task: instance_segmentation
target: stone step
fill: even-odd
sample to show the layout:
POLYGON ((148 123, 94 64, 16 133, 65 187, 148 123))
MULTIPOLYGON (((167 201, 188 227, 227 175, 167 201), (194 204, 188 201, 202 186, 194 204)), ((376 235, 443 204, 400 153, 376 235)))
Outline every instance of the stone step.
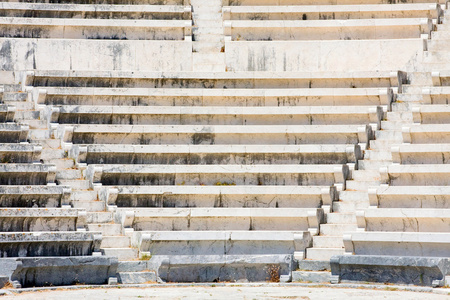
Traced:
POLYGON ((193 52, 221 52, 223 49, 224 51, 224 44, 221 42, 193 42, 193 52))
POLYGON ((137 284, 152 283, 156 283, 157 279, 156 273, 151 271, 147 272, 119 272, 118 275, 118 279, 119 283, 126 284, 137 284))
POLYGON ((193 64, 225 64, 225 53, 222 53, 219 52, 215 53, 193 53, 193 64))
POLYGON ((402 132, 397 130, 379 130, 375 132, 375 136, 376 140, 386 140, 394 142, 401 143, 403 142, 403 139, 402 132))
POLYGON ((397 99, 395 103, 399 103, 403 102, 410 103, 424 103, 424 101, 422 93, 421 88, 414 88, 414 89, 411 87, 406 90, 409 90, 413 91, 416 93, 406 94, 407 93, 397 95, 397 99))
POLYGON ((351 180, 346 182, 346 191, 360 191, 367 192, 368 187, 377 186, 381 183, 377 181, 362 181, 364 182, 359 181, 355 181, 351 180))
POLYGON ((393 103, 392 104, 392 111, 395 112, 410 112, 412 108, 415 104, 414 103, 404 102, 395 102, 393 103))
POLYGON ((349 191, 347 187, 347 190, 339 192, 339 200, 342 201, 355 202, 368 201, 368 196, 367 192, 353 191, 349 191))
POLYGON ((138 261, 123 261, 119 262, 117 270, 117 272, 140 272, 144 271, 153 270, 151 263, 146 260, 142 260, 138 261))
POLYGON ((339 255, 343 255, 345 251, 343 248, 308 248, 306 251, 306 255, 307 259, 318 260, 328 260, 333 256, 339 255))
POLYGON ((137 259, 138 257, 138 251, 137 249, 129 248, 105 248, 100 250, 105 254, 103 255, 117 257, 120 261, 133 260, 137 259))
POLYGON ((27 101, 28 94, 27 93, 13 92, 6 92, 4 93, 3 94, 3 98, 2 96, 3 101, 27 101))
POLYGON ((365 181, 363 182, 370 181, 377 181, 381 180, 380 174, 379 171, 375 170, 355 170, 352 172, 353 178, 353 180, 358 181, 365 181))
POLYGON ((98 200, 98 195, 97 191, 73 191, 71 194, 70 198, 71 200, 80 201, 93 201, 98 200))
POLYGON ((409 123, 402 121, 382 121, 381 124, 381 129, 383 130, 396 131, 401 132, 403 126, 407 125, 409 123))
POLYGON ((367 160, 392 160, 392 155, 390 151, 382 151, 370 150, 366 150, 364 154, 364 161, 362 160, 359 161, 359 163, 363 162, 367 160))
POLYGON ((72 189, 77 190, 88 190, 90 187, 89 181, 87 180, 58 180, 59 185, 62 185, 72 187, 72 189))
MULTIPOLYGON (((354 213, 328 213, 326 216, 327 224, 356 224, 356 217, 354 213)), ((357 202, 361 202, 359 201, 354 201, 357 202)))
POLYGON ((406 122, 413 122, 413 116, 411 111, 402 112, 394 111, 390 111, 392 112, 387 112, 387 119, 388 121, 399 122, 399 121, 406 122))
MULTIPOLYGON (((43 160, 51 162, 56 164, 57 161, 64 158, 65 155, 63 150, 61 149, 42 148, 41 157, 43 160)), ((66 159, 69 161, 74 161, 71 159, 66 159)))
POLYGON ((87 212, 87 217, 86 222, 89 223, 109 223, 113 222, 114 218, 113 217, 113 213, 111 212, 87 212))
POLYGON ((202 34, 198 34, 194 35, 193 40, 197 42, 205 41, 206 42, 224 42, 224 38, 223 34, 207 33, 200 33, 202 34))
POLYGON ((226 65, 224 64, 193 64, 193 71, 200 72, 225 72, 226 70, 226 65))
POLYGON ((402 143, 402 141, 398 142, 396 142, 389 140, 371 140, 369 144, 370 144, 369 150, 370 149, 382 150, 386 150, 390 151, 391 147, 402 143))
POLYGON ((102 201, 72 201, 71 203, 74 208, 79 208, 84 209, 88 212, 102 212, 106 210, 106 204, 102 201))
POLYGON ((88 224, 88 230, 91 231, 97 231, 102 232, 103 236, 118 236, 122 234, 122 225, 118 224, 88 224))
MULTIPOLYGON (((421 86, 403 85, 402 88, 402 93, 404 94, 415 94, 420 95, 422 91, 423 86, 421 86)), ((403 101, 404 101, 403 97, 402 100, 403 101)), ((399 100, 398 97, 397 100, 399 100)), ((407 95, 409 96, 411 95, 407 95)))
POLYGON ((388 166, 392 164, 393 163, 392 158, 388 160, 387 159, 377 160, 359 160, 358 163, 358 168, 361 170, 378 170, 382 167, 388 166))
POLYGON ((326 236, 333 236, 342 235, 346 232, 356 231, 357 229, 357 225, 355 224, 321 224, 320 227, 320 234, 326 236))
POLYGON ((316 248, 339 248, 344 247, 343 241, 343 237, 341 236, 314 236, 313 239, 313 247, 316 248))
POLYGON ((39 120, 40 116, 40 112, 39 111, 29 110, 16 110, 14 116, 17 121, 24 120, 30 121, 31 120, 39 120))
POLYGON ((329 271, 331 270, 330 261, 328 260, 321 260, 323 261, 317 260, 309 260, 305 259, 307 260, 300 260, 298 263, 298 270, 303 271, 329 271))
POLYGON ((3 99, 2 100, 5 104, 14 105, 16 108, 16 112, 19 111, 34 111, 35 105, 35 103, 31 102, 24 102, 14 101, 10 101, 3 99))
POLYGON ((221 27, 193 27, 192 30, 194 36, 206 34, 213 34, 222 35, 222 39, 224 35, 224 29, 221 27))
POLYGON ((68 169, 73 168, 75 164, 73 159, 59 159, 61 158, 55 159, 47 159, 41 158, 43 159, 45 163, 55 164, 58 170, 64 169, 68 169))
POLYGON ((330 283, 331 276, 331 272, 325 271, 293 271, 292 274, 292 282, 298 282, 317 283, 330 283))
POLYGON ((77 169, 64 169, 60 170, 57 170, 56 175, 56 179, 59 180, 63 180, 80 179, 82 176, 81 170, 77 169))
POLYGON ((223 28, 223 23, 221 19, 196 19, 198 20, 194 20, 194 26, 197 27, 218 27, 223 28))
POLYGON ((102 236, 101 248, 126 248, 130 247, 130 238, 127 236, 102 236))
MULTIPOLYGON (((57 139, 32 139, 32 143, 41 145, 43 148, 43 152, 45 149, 49 149, 51 151, 59 152, 63 150, 59 149, 61 145, 61 140, 57 139)), ((64 157, 64 153, 63 151, 63 155, 64 157)))
MULTIPOLYGON (((29 131, 29 138, 32 140, 50 139, 50 131, 47 129, 33 129, 29 131)), ((60 143, 60 140, 57 141, 60 143)))
POLYGON ((353 213, 357 210, 366 209, 369 207, 369 201, 353 202, 345 202, 335 201, 337 202, 333 202, 333 211, 339 213, 353 213))

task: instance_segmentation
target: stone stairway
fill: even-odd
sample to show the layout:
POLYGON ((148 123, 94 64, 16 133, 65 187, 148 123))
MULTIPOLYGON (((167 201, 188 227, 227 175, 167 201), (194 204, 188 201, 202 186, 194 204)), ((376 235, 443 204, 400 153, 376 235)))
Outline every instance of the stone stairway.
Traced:
POLYGON ((193 28, 193 71, 203 71, 222 72, 226 71, 224 47, 224 34, 222 18, 222 0, 191 0, 193 12, 192 14, 194 27, 193 28))

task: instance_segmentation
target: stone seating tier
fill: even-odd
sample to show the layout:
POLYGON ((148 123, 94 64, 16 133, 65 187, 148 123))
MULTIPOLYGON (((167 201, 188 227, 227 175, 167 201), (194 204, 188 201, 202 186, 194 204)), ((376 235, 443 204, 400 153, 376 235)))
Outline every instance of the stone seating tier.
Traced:
POLYGON ((16 107, 11 105, 5 104, 0 104, 0 122, 13 122, 15 114, 16 108, 16 107))
POLYGON ((0 232, 21 232, 44 231, 72 231, 79 230, 84 231, 86 226, 86 213, 84 210, 68 208, 2 208, 0 211, 0 232))
POLYGON ((22 125, 14 123, 0 123, 0 143, 15 143, 26 142, 28 137, 29 130, 29 126, 27 125, 22 125))
POLYGON ((233 41, 261 41, 284 40, 357 40, 380 39, 397 39, 418 38, 423 34, 430 35, 433 27, 432 19, 424 18, 398 18, 394 19, 370 19, 336 20, 259 20, 255 21, 239 20, 234 20, 224 21, 224 33, 227 38, 233 41))
POLYGON ((122 165, 118 164, 112 165, 92 165, 87 166, 86 176, 93 186, 99 183, 106 185, 208 185, 213 185, 219 182, 226 182, 230 184, 243 185, 322 185, 345 184, 346 179, 350 176, 349 166, 345 165, 291 165, 122 165))
POLYGON ((19 144, 15 143, 0 143, 0 161, 3 163, 26 163, 35 162, 39 161, 41 154, 42 146, 32 145, 24 142, 19 144))
POLYGON ((152 19, 187 20, 191 19, 191 7, 179 5, 129 5, 117 4, 113 5, 103 4, 65 4, 43 3, 2 2, 0 5, 0 17, 18 17, 51 18, 92 19, 96 18, 103 19, 152 19))
POLYGON ((238 6, 223 7, 222 12, 224 20, 317 20, 340 19, 344 20, 353 19, 393 18, 430 18, 437 19, 442 17, 444 7, 436 3, 432 4, 422 0, 423 3, 402 3, 393 5, 391 4, 348 4, 344 3, 336 5, 298 5, 238 6))
MULTIPOLYGON (((282 5, 284 6, 289 5, 328 5, 348 5, 361 4, 361 0, 222 0, 222 6, 264 6, 271 5, 275 6, 282 5)), ((364 4, 394 4, 405 3, 401 0, 366 0, 364 4)), ((407 3, 439 3, 443 4, 446 2, 443 0, 412 0, 407 3)))
POLYGON ((68 205, 70 200, 71 188, 69 187, 52 185, 36 186, 22 186, 4 185, 0 187, 0 207, 4 208, 9 207, 16 207, 31 208, 36 206, 43 208, 55 208, 60 207, 63 205, 68 205))
POLYGON ((253 255, 256 257, 261 255, 276 254, 291 254, 295 252, 304 252, 306 248, 310 246, 312 242, 312 238, 310 232, 306 231, 136 231, 131 233, 133 245, 144 252, 150 252, 153 256, 158 257, 170 256, 181 257, 179 247, 186 249, 182 253, 188 253, 191 255, 205 255, 206 257, 215 255, 230 256, 238 255, 249 256, 253 255))
POLYGON ((380 208, 376 209, 368 209, 364 211, 356 211, 357 224, 359 229, 369 231, 381 231, 385 232, 394 231, 402 233, 403 232, 441 232, 450 233, 450 209, 434 208, 435 209, 421 208, 380 208))
POLYGON ((450 93, 450 87, 446 86, 439 86, 435 87, 423 88, 422 91, 423 98, 426 103, 431 104, 448 104, 448 100, 450 93))
POLYGON ((425 124, 450 124, 450 107, 448 104, 444 104, 438 105, 437 103, 433 105, 425 105, 414 107, 412 108, 413 118, 414 122, 425 124))
POLYGON ((408 165, 398 165, 394 164, 380 169, 381 181, 388 184, 395 186, 448 186, 448 178, 450 170, 450 164, 430 164, 408 165))
POLYGON ((102 236, 100 232, 17 232, 0 233, 0 257, 32 257, 55 256, 87 256, 100 251, 100 247, 102 236))
POLYGON ((203 144, 212 144, 267 145, 324 144, 349 144, 366 143, 373 138, 373 131, 378 126, 342 125, 209 125, 205 126, 199 125, 96 125, 81 124, 74 126, 53 124, 51 129, 55 136, 59 137, 64 143, 85 144, 136 144, 140 145, 153 144, 192 144, 196 145, 203 144))
POLYGON ((391 148, 393 163, 411 164, 445 164, 450 162, 450 144, 402 144, 399 146, 395 146, 391 148))
POLYGON ((348 254, 361 255, 399 256, 443 257, 447 257, 450 250, 450 233, 422 232, 419 233, 415 232, 353 232, 344 235, 344 240, 345 250, 348 254))
POLYGON ((317 89, 311 88, 267 89, 261 88, 257 89, 235 88, 219 89, 183 88, 122 88, 47 87, 33 90, 33 98, 37 105, 83 105, 158 106, 259 106, 327 106, 380 105, 389 106, 393 100, 393 88, 323 88, 317 89))
POLYGON ((70 149, 69 157, 75 159, 77 163, 98 164, 210 164, 290 164, 297 163, 316 164, 357 163, 363 156, 360 145, 353 146, 344 144, 306 145, 267 145, 263 147, 256 145, 126 145, 108 144, 106 145, 75 145, 70 149))
POLYGON ((384 115, 383 107, 361 106, 325 106, 275 107, 237 107, 223 106, 217 107, 163 106, 152 107, 132 106, 118 106, 114 107, 98 106, 67 106, 47 106, 48 119, 53 123, 68 124, 123 124, 144 125, 148 124, 157 125, 328 125, 380 123, 384 115))
POLYGON ((450 209, 450 186, 391 186, 383 185, 377 188, 370 188, 368 192, 369 194, 370 205, 375 207, 386 208, 439 208, 450 209))
POLYGON ((121 20, 99 19, 70 19, 48 18, 38 18, 0 17, 0 37, 9 38, 34 38, 57 39, 94 39, 133 40, 192 40, 192 21, 178 20, 121 20))
POLYGON ((313 234, 318 234, 319 224, 323 222, 324 214, 322 208, 277 208, 275 209, 265 208, 156 208, 118 208, 115 213, 116 222, 121 223, 126 233, 130 229, 137 231, 230 231, 238 230, 249 231, 309 231, 313 234))
POLYGON ((431 143, 450 143, 450 126, 447 124, 415 124, 408 127, 403 127, 402 130, 403 138, 403 142, 408 143, 420 144, 431 143))
POLYGON ((27 86, 40 87, 75 87, 80 88, 85 87, 130 88, 134 87, 149 88, 184 88, 233 89, 237 88, 254 89, 318 88, 365 88, 376 87, 380 88, 398 87, 400 93, 402 84, 406 83, 406 73, 402 72, 378 71, 350 72, 285 72, 281 75, 276 72, 183 72, 147 72, 105 71, 58 71, 37 70, 24 73, 20 79, 25 90, 27 86))
POLYGON ((222 185, 212 186, 129 186, 103 187, 99 192, 99 199, 110 205, 116 205, 119 207, 242 207, 278 207, 283 208, 292 207, 305 208, 309 207, 314 208, 323 205, 331 205, 332 201, 337 200, 338 195, 335 187, 325 186, 231 186, 226 183, 218 183, 222 185))
POLYGON ((56 166, 51 164, 43 164, 39 163, 29 164, 7 163, 0 163, 0 185, 44 185, 48 183, 52 183, 55 181, 56 173, 56 166))

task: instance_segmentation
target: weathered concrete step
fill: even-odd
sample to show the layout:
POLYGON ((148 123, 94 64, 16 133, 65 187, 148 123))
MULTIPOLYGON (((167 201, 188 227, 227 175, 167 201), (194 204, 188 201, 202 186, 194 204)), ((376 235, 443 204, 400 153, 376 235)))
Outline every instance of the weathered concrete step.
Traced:
POLYGON ((130 238, 126 236, 102 236, 101 248, 129 248, 130 246, 130 238))
POLYGON ((157 277, 155 272, 119 272, 118 275, 118 279, 120 283, 125 284, 139 284, 150 283, 154 283, 157 281, 157 277))
POLYGON ((87 212, 87 216, 86 221, 88 223, 109 223, 113 221, 113 213, 111 212, 87 212))
MULTIPOLYGON (((339 192, 339 200, 341 201, 356 202, 367 201, 369 200, 367 192, 355 191, 349 191, 347 187, 347 190, 339 192)), ((346 182, 350 182, 352 181, 348 181, 346 182)))
POLYGON ((388 160, 360 160, 358 163, 359 169, 362 170, 379 170, 379 168, 387 166, 392 164, 392 159, 388 160))
POLYGON ((346 182, 346 191, 358 191, 367 192, 368 187, 377 186, 381 185, 379 181, 356 181, 352 180, 346 182))
POLYGON ((71 200, 80 201, 93 201, 98 200, 98 195, 97 191, 73 191, 71 194, 70 198, 71 200))
POLYGON ((343 241, 343 237, 341 236, 314 236, 313 239, 313 247, 316 248, 340 248, 344 247, 343 241))
POLYGON ((71 187, 75 190, 88 190, 90 187, 89 181, 87 180, 80 180, 76 179, 78 180, 58 180, 59 185, 63 185, 71 187))
POLYGON ((357 210, 366 209, 369 207, 369 201, 353 202, 342 202, 338 201, 340 202, 333 202, 333 211, 339 213, 353 213, 357 210))
POLYGON ((133 260, 138 258, 138 251, 137 249, 127 248, 105 248, 100 250, 105 254, 103 255, 117 257, 118 259, 122 261, 129 260, 133 260))
POLYGON ((298 263, 298 270, 303 271, 330 271, 331 269, 329 260, 321 260, 323 261, 317 260, 300 260, 298 263))
POLYGON ((122 226, 119 224, 88 224, 88 230, 91 231, 96 231, 103 232, 101 233, 105 236, 118 236, 122 234, 122 226))
POLYGON ((325 271, 295 271, 293 272, 292 273, 292 282, 299 282, 318 283, 329 283, 331 278, 331 272, 325 271))
POLYGON ((346 232, 356 231, 357 229, 357 225, 355 224, 321 224, 320 227, 320 231, 321 235, 329 236, 333 236, 342 235, 346 232))
POLYGON ((354 213, 328 213, 326 216, 327 223, 330 224, 356 224, 356 217, 354 213))
POLYGON ((102 212, 106 210, 106 204, 102 201, 72 201, 72 206, 75 208, 80 208, 84 209, 88 212, 102 212))
POLYGON ((307 259, 320 260, 329 260, 332 256, 339 255, 343 255, 345 251, 343 248, 309 248, 305 251, 308 251, 306 255, 307 259))

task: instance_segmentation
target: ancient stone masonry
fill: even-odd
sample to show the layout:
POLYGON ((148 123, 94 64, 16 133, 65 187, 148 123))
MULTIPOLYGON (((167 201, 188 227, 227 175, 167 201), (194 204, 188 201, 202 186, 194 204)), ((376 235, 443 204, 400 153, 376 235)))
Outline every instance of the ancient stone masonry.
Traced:
POLYGON ((156 0, 12 1, 0 2, 0 286, 10 281, 15 287, 80 284, 243 281, 384 282, 436 286, 450 284, 450 38, 449 15, 446 1, 426 0, 391 1, 383 0, 156 0))

